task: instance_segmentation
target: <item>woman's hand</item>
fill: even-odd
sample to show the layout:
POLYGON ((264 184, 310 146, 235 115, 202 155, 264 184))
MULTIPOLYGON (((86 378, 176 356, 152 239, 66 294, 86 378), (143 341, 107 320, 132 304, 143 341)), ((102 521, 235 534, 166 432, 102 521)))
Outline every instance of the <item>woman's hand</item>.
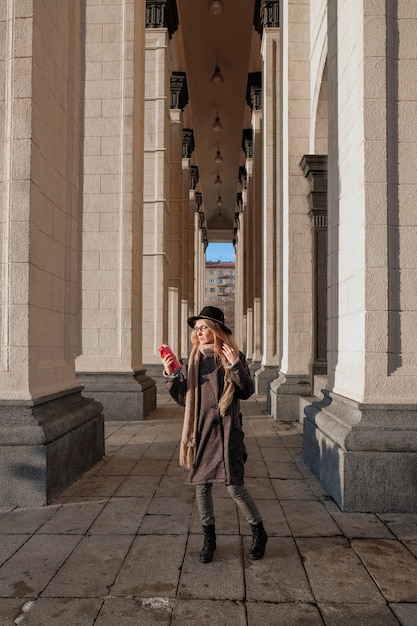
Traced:
POLYGON ((229 364, 232 365, 238 358, 238 354, 236 354, 235 350, 225 343, 223 343, 222 348, 223 353, 225 356, 229 364))
POLYGON ((167 374, 167 375, 171 375, 173 371, 172 363, 175 359, 175 355, 173 354, 168 354, 167 356, 163 357, 161 357, 161 360, 164 366, 164 369, 167 374))

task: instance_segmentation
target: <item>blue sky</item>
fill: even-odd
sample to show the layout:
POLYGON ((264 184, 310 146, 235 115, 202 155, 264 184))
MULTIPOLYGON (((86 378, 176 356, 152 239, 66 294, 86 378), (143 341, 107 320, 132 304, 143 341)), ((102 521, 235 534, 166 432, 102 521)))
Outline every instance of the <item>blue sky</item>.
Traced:
POLYGON ((206 261, 235 261, 235 253, 234 249, 233 244, 229 243, 209 243, 206 250, 206 261))

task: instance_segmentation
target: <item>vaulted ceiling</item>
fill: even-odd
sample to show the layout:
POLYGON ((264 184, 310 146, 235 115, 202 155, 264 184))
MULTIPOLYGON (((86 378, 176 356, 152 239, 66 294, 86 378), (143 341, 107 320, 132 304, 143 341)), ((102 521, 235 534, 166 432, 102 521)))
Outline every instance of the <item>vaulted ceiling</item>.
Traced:
POLYGON ((245 163, 245 155, 242 149, 243 130, 250 127, 251 110, 246 100, 248 74, 261 71, 260 36, 254 26, 255 0, 176 0, 179 24, 171 40, 174 70, 185 72, 189 98, 184 110, 184 126, 193 130, 195 148, 190 162, 198 167, 199 181, 198 189, 202 195, 207 242, 234 241, 235 214, 238 210, 236 194, 242 190, 239 180, 239 167, 245 163), (215 84, 211 80, 217 65, 224 80, 215 84), (218 115, 223 130, 216 132, 211 128, 218 115), (221 163, 214 162, 218 150, 223 158, 221 163), (221 184, 214 184, 217 176, 221 178, 221 184), (222 205, 217 205, 220 196, 222 205))

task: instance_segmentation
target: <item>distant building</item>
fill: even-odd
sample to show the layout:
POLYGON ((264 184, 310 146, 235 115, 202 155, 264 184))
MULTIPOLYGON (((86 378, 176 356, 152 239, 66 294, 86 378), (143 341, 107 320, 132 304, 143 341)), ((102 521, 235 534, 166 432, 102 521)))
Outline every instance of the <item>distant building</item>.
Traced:
POLYGON ((234 331, 235 303, 235 262, 224 262, 219 260, 206 262, 205 291, 207 305, 208 304, 219 307, 223 310, 225 316, 226 324, 234 331))

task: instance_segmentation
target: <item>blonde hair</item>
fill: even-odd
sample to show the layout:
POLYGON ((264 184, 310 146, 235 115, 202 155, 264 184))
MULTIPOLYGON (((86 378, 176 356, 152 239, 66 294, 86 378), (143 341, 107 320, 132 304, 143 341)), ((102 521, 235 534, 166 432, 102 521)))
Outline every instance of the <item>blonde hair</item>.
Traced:
MULTIPOLYGON (((238 357, 240 351, 232 334, 227 333, 220 324, 217 323, 208 319, 199 318, 212 332, 214 336, 214 357, 222 364, 227 376, 231 375, 227 367, 228 362, 222 350, 223 343, 225 343, 231 347, 235 352, 238 357)), ((199 346, 199 342, 196 331, 193 328, 191 339, 194 346, 199 346)))

